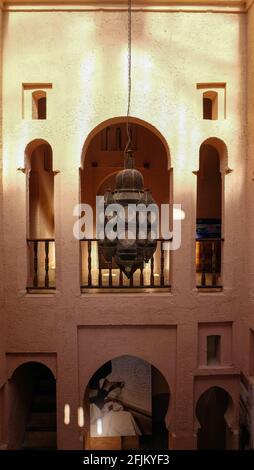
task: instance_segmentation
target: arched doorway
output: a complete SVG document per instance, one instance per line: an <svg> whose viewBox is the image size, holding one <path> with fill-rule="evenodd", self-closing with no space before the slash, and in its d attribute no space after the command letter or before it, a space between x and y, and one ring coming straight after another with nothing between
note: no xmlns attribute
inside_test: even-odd
<svg viewBox="0 0 254 470"><path fill-rule="evenodd" d="M197 198L196 221L196 270L197 274L196 281L197 287L202 288L222 288L222 272L221 268L223 232L223 210L224 188L224 177L227 166L227 150L224 142L216 138L210 138L203 142L200 148L199 163L199 169L197 173Z"/></svg>
<svg viewBox="0 0 254 470"><path fill-rule="evenodd" d="M200 450L206 449L223 450L227 449L227 425L225 416L228 411L230 406L232 406L232 401L230 395L223 389L219 387L211 387L200 396L196 408L196 415L200 425L197 438L197 449Z"/></svg>
<svg viewBox="0 0 254 470"><path fill-rule="evenodd" d="M86 429L84 444L85 449L103 449L107 450L128 449L168 449L168 432L165 422L165 418L169 405L170 393L168 384L164 377L158 369L142 359L133 356L125 355L113 359L102 366L93 374L85 391L84 398L85 422L89 424Z"/></svg>
<svg viewBox="0 0 254 470"><path fill-rule="evenodd" d="M126 118L114 118L98 126L88 137L85 143L82 155L82 166L80 174L80 192L81 202L91 205L95 214L96 196L103 195L107 189L115 190L115 179L117 172L123 168L124 158L124 151L127 141ZM145 264L143 271L137 270L134 276L129 281L116 266L107 263L101 258L96 240L81 243L81 256L82 260L81 275L81 287L117 288L156 287L170 287L170 262L169 253L161 249L161 242L158 241L156 253L153 260ZM171 176L170 167L170 158L168 146L164 138L157 130L147 123L130 117L130 122L133 145L133 153L135 161L135 167L143 174L145 187L151 191L157 205L171 203L171 186L170 181Z"/></svg>
<svg viewBox="0 0 254 470"><path fill-rule="evenodd" d="M28 201L27 199L28 214L27 237L28 241L29 253L28 288L35 289L51 289L55 287L55 243L54 238L55 234L54 223L54 182L53 159L52 149L48 142L42 139L36 139L28 144L25 151L25 168L27 176Z"/></svg>
<svg viewBox="0 0 254 470"><path fill-rule="evenodd" d="M53 374L49 368L42 364L37 362L29 362L19 366L14 372L9 382L10 397L9 404L8 431L8 443L9 449L24 449L28 450L45 449L56 449L56 382Z"/></svg>

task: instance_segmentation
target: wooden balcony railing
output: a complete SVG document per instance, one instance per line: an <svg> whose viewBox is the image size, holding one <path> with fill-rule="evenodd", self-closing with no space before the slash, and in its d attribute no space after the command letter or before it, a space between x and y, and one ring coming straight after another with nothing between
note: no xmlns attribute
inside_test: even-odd
<svg viewBox="0 0 254 470"><path fill-rule="evenodd" d="M108 262L104 259L96 239L84 240L80 241L81 257L81 290L94 289L164 289L170 289L171 285L170 280L170 251L161 249L165 240L157 239L157 248L151 260L147 263L145 263L143 268L137 270L129 280L114 263L114 260ZM27 290L51 290L55 289L55 239L27 239L29 265L28 263L28 275ZM221 261L222 245L223 239L219 238L204 238L196 240L196 282L197 288L203 289L208 288L222 288L221 271Z"/></svg>
<svg viewBox="0 0 254 470"><path fill-rule="evenodd" d="M145 289L170 289L170 252L162 249L162 245L165 241L161 239L157 240L157 248L151 260L147 263L145 263L143 268L136 270L129 280L114 263L114 259L110 262L105 261L98 244L98 240L94 239L85 239L80 241L81 255L81 290L94 289Z"/></svg>
<svg viewBox="0 0 254 470"><path fill-rule="evenodd" d="M55 239L27 239L28 253L28 278L27 289L28 291L35 290L50 290L55 289Z"/></svg>
<svg viewBox="0 0 254 470"><path fill-rule="evenodd" d="M224 240L220 238L205 238L201 239L196 239L196 275L197 283L196 281L197 288L215 288L222 289L221 271L221 263L222 243Z"/></svg>

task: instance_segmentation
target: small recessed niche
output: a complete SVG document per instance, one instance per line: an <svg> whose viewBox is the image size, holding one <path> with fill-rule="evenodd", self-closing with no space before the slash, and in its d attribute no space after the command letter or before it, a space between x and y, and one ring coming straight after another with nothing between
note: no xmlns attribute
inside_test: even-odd
<svg viewBox="0 0 254 470"><path fill-rule="evenodd" d="M221 336L219 335L210 335L208 336L207 337L207 365L215 365L220 363L220 352L221 340Z"/></svg>
<svg viewBox="0 0 254 470"><path fill-rule="evenodd" d="M47 95L45 91L39 90L38 91L34 91L32 94L32 119L46 119L47 117Z"/></svg>
<svg viewBox="0 0 254 470"><path fill-rule="evenodd" d="M198 363L199 367L225 367L232 366L234 362L233 358L232 343L232 322L207 322L205 323L199 323L198 328Z"/></svg>
<svg viewBox="0 0 254 470"><path fill-rule="evenodd" d="M208 91L203 93L203 119L217 120L218 118L218 93L213 91Z"/></svg>
<svg viewBox="0 0 254 470"><path fill-rule="evenodd" d="M226 119L226 83L202 83L197 84L197 88L200 92L200 103L202 106L202 110L200 113L204 120L211 120Z"/></svg>
<svg viewBox="0 0 254 470"><path fill-rule="evenodd" d="M39 83L37 84L23 84L22 87L23 94L22 95L22 115L23 119L30 120L46 120L48 117L48 108L50 92L52 88L52 84L48 83Z"/></svg>

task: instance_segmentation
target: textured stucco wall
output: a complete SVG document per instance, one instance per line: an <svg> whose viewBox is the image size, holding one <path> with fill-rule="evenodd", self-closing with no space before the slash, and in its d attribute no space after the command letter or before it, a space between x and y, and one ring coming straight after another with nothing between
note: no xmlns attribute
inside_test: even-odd
<svg viewBox="0 0 254 470"><path fill-rule="evenodd" d="M6 239L4 264L6 307L8 320L7 349L8 353L57 352L58 442L60 448L78 448L81 444L74 415L70 426L63 427L62 414L64 403L70 403L72 411L76 409L80 400L78 360L85 366L89 348L82 349L82 358L78 354L78 325L85 331L87 326L107 327L107 343L93 330L94 369L103 358L103 347L107 358L107 345L110 344L116 355L136 353L133 341L137 338L140 354L144 351L145 359L153 363L154 353L152 345L147 352L146 337L139 334L141 326L178 326L174 358L165 356L166 347L162 347L162 368L170 358L178 371L168 386L173 387L176 399L172 404L174 415L171 430L175 435L175 448L192 448L195 444L192 401L194 392L193 375L206 374L206 382L210 387L214 382L211 372L197 370L198 322L226 322L233 322L232 366L212 373L221 375L226 383L236 371L240 360L238 346L242 312L247 306L243 289L246 279L245 239L238 237L246 218L244 189L246 171L245 32L245 15L237 14L150 12L133 14L133 90L131 115L156 126L169 144L174 180L174 201L183 205L186 216L182 229L182 247L173 254L172 294L123 294L79 295L79 246L72 234L73 219L72 211L79 198L79 170L83 145L88 134L104 120L125 115L127 83L126 40L126 12L4 12L3 128L4 136L4 227ZM55 219L57 278L56 295L27 295L25 291L26 279L26 176L16 168L24 166L24 148L35 138L47 139L53 150L53 168L61 172L55 176ZM228 150L228 166L234 171L225 176L224 231L224 265L222 293L200 294L195 290L195 243L196 175L192 173L199 168L199 146L207 137L218 137L226 143ZM49 116L46 122L22 120L22 83L53 83L49 101ZM196 83L226 82L226 120L202 121L201 94L196 88ZM154 344L167 343L161 328L154 328ZM119 325L125 334L126 342L124 352L113 325ZM232 385L232 394L238 395L237 381Z"/></svg>

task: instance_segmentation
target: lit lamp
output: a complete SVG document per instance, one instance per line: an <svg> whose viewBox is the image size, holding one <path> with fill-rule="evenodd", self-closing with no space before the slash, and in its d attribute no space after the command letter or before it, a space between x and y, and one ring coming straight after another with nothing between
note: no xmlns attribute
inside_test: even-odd
<svg viewBox="0 0 254 470"><path fill-rule="evenodd" d="M104 196L105 209L110 204L114 203L122 206L125 213L125 237L111 240L105 237L100 243L100 249L106 261L111 262L113 258L115 263L129 279L138 268L143 269L144 262L148 262L152 257L156 249L157 243L151 235L151 220L152 214L145 209L151 204L156 204L149 190L144 190L144 182L142 174L135 168L135 164L132 152L131 134L129 126L130 97L131 95L131 0L129 0L128 17L129 34L128 37L128 106L127 117L127 131L128 141L124 153L124 169L117 173L116 178L116 186L113 192L107 190ZM133 224L135 227L135 232L131 238L131 221L126 218L129 204L143 204L147 230L143 238L139 231L139 217L138 212L133 215L136 219ZM108 219L105 218L105 225Z"/></svg>

